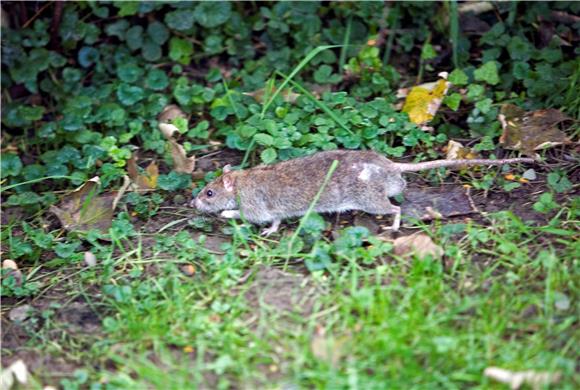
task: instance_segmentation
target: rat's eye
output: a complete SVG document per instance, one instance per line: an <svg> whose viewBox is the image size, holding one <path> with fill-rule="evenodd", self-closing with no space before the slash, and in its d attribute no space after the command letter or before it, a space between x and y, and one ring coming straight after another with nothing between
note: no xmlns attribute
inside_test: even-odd
<svg viewBox="0 0 580 390"><path fill-rule="evenodd" d="M206 194L208 197L212 197L214 194L215 193L211 190L207 190Z"/></svg>

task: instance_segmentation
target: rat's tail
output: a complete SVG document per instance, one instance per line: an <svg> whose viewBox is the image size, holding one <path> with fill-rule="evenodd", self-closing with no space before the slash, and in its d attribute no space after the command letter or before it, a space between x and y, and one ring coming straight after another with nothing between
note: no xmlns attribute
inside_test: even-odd
<svg viewBox="0 0 580 390"><path fill-rule="evenodd" d="M499 159L495 160L491 159L471 159L449 160L438 160L419 163L394 163L397 168L402 172L410 172L419 171L444 167L455 167L481 165L501 165L515 163L533 163L537 161L531 158L512 158L510 159Z"/></svg>

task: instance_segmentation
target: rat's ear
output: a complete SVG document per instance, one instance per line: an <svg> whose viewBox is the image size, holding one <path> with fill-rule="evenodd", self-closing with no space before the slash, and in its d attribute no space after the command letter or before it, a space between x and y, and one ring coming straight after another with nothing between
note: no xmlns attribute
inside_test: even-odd
<svg viewBox="0 0 580 390"><path fill-rule="evenodd" d="M223 177L223 181L224 187L227 192L233 192L234 188L235 180L233 176L231 175L224 175Z"/></svg>
<svg viewBox="0 0 580 390"><path fill-rule="evenodd" d="M223 167L223 172L224 174L230 172L232 169L231 164L228 164Z"/></svg>

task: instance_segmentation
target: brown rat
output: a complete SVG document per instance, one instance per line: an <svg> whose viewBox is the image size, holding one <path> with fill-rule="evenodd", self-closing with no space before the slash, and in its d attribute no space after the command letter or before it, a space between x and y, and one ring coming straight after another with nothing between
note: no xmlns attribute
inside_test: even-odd
<svg viewBox="0 0 580 390"><path fill-rule="evenodd" d="M396 163L373 151L335 150L316 153L309 156L286 161L271 165L261 165L247 170L233 171L228 166L224 167L224 174L207 185L189 205L205 212L221 212L221 216L227 218L238 218L242 216L250 222L260 224L272 222L271 227L264 230L263 234L268 235L277 231L282 219L304 215L321 187L334 160L338 160L338 165L313 209L317 212L340 212L350 210L360 210L372 214L394 214L394 219L391 229L397 231L400 225L400 207L391 204L388 198L401 194L406 185L401 173L445 167L452 167L478 165L502 165L511 163L534 162L532 158L520 158L493 160L483 159L459 160L440 160L418 163Z"/></svg>

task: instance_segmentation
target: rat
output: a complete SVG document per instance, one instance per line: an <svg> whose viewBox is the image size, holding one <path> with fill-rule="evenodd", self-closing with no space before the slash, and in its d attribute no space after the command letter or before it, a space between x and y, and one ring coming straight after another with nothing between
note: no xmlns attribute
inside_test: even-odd
<svg viewBox="0 0 580 390"><path fill-rule="evenodd" d="M373 151L339 150L321 152L271 165L262 165L244 170L234 170L228 165L223 168L223 174L203 188L195 198L190 202L190 206L204 212L215 213L220 211L223 218L243 218L252 223L260 224L271 223L270 227L261 233L267 236L277 231L282 220L289 217L304 216L322 186L332 164L336 160L338 165L330 178L313 210L317 212L341 212L349 210L361 210L368 213L382 215L393 214L394 218L392 225L389 229L396 231L400 228L401 208L389 202L389 198L401 194L407 185L402 173L446 167L454 167L480 165L501 165L513 163L534 163L533 158L445 160L438 160L416 163L396 163Z"/></svg>

